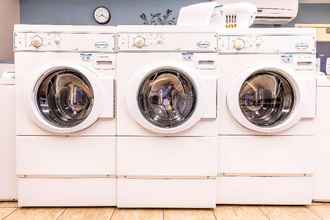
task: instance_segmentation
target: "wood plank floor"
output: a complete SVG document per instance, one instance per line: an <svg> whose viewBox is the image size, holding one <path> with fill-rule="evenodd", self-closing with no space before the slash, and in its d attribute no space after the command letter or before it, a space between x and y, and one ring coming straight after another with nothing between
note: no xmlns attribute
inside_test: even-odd
<svg viewBox="0 0 330 220"><path fill-rule="evenodd" d="M17 208L17 204L14 202L0 202L0 219L9 220L330 220L330 203L316 203L310 206L225 206L218 206L215 210L189 209L127 209L105 208Z"/></svg>

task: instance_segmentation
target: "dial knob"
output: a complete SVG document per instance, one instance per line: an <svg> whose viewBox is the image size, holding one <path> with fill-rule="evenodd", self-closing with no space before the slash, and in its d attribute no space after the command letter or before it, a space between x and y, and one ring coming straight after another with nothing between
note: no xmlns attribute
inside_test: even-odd
<svg viewBox="0 0 330 220"><path fill-rule="evenodd" d="M138 48L141 48L145 46L146 42L145 38L141 36L138 36L134 38L134 46Z"/></svg>
<svg viewBox="0 0 330 220"><path fill-rule="evenodd" d="M33 37L31 41L31 45L35 48L40 48L42 45L42 38L40 36L36 36L34 37Z"/></svg>
<svg viewBox="0 0 330 220"><path fill-rule="evenodd" d="M244 48L245 46L245 41L244 40L239 38L240 39L236 39L234 42L233 46L236 50L240 50Z"/></svg>

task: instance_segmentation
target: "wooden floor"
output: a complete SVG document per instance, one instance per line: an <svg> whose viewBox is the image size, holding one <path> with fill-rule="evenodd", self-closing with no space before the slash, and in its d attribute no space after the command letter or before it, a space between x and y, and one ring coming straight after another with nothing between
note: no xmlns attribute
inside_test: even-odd
<svg viewBox="0 0 330 220"><path fill-rule="evenodd" d="M282 206L219 206L213 210L207 210L191 209L187 210L181 209L127 209L105 208L17 208L17 203L0 202L0 219L13 220L70 220L128 220L330 220L330 204L325 204L317 203L310 206L303 207L297 206L292 207Z"/></svg>

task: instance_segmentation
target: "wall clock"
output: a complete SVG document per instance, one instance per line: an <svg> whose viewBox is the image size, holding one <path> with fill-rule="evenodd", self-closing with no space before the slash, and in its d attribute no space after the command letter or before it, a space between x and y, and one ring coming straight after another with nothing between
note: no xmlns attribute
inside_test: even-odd
<svg viewBox="0 0 330 220"><path fill-rule="evenodd" d="M106 24L110 22L111 18L111 13L109 9L107 7L103 6L101 6L97 7L94 11L93 16L95 21L99 24Z"/></svg>

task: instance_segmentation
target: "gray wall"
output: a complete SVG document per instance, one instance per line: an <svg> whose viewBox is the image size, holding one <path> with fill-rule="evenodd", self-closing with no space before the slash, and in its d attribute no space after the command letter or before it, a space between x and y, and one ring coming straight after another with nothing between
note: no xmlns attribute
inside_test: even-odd
<svg viewBox="0 0 330 220"><path fill-rule="evenodd" d="M330 4L301 4L299 9L299 13L297 17L293 22L296 23L318 24L330 24Z"/></svg>
<svg viewBox="0 0 330 220"><path fill-rule="evenodd" d="M149 0L77 0L21 0L21 23L32 24L80 24L85 25L96 24L92 16L93 10L100 5L104 5L111 9L112 19L109 25L130 24L143 24L143 21L139 18L140 14L145 13L148 15L151 13L156 13L160 12L163 13L168 9L172 9L174 15L176 17L181 6L187 5L194 3L201 2L198 0L167 0L165 1Z"/></svg>
<svg viewBox="0 0 330 220"><path fill-rule="evenodd" d="M177 16L178 10L183 6L199 2L202 0L167 0L165 1L149 0L72 0L21 0L21 23L28 24L77 24L87 25L96 24L92 17L92 13L95 8L100 5L104 5L110 8L112 13L112 19L109 25L128 24L142 24L143 22L139 17L142 12L147 14L160 12L164 13L168 9L172 9L175 17ZM291 25L295 23L330 23L330 4L326 5L319 4L311 5L300 5L299 15Z"/></svg>

